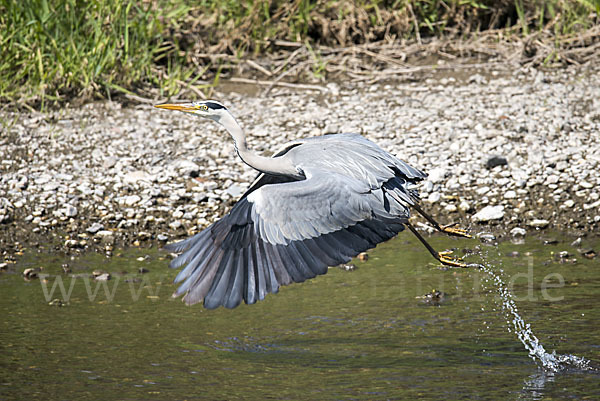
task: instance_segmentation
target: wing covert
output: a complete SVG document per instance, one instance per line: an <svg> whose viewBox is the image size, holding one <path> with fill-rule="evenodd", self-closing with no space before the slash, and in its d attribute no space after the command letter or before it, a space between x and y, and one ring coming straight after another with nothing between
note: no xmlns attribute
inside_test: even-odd
<svg viewBox="0 0 600 401"><path fill-rule="evenodd" d="M253 205L251 219L256 225L260 238L272 244L286 245L291 241L303 240L313 238L339 230L355 224L360 221L371 218L373 213L372 200L373 196L368 185L352 178L334 173L327 173L320 172L313 174L307 174L307 180L271 185L265 185L248 195L247 200Z"/></svg>

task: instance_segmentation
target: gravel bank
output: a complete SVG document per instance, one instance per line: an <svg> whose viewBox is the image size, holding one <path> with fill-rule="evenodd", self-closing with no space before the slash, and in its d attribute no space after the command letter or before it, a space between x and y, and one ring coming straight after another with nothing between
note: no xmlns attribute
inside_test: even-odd
<svg viewBox="0 0 600 401"><path fill-rule="evenodd" d="M506 236L553 228L579 235L598 232L600 221L600 78L599 68L583 67L549 72L505 68L488 71L475 70L443 75L434 73L387 84L327 84L325 92L275 89L267 96L232 93L215 95L229 106L249 135L249 146L260 152L272 152L291 139L337 132L357 131L431 175L420 188L426 208L443 222L458 221L477 232L491 229ZM246 189L256 173L238 160L228 135L213 123L179 113L164 111L145 106L123 108L119 103L104 102L47 113L0 114L3 124L0 140L0 248L6 260L23 248L44 244L70 252L92 247L110 253L115 245L152 245L193 233L220 217Z"/></svg>

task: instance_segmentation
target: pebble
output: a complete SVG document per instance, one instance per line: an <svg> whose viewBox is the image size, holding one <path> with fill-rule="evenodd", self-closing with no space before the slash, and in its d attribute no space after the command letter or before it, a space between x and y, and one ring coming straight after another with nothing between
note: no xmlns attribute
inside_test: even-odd
<svg viewBox="0 0 600 401"><path fill-rule="evenodd" d="M131 206L135 205L139 202L141 201L141 197L137 195L132 195L125 197L124 202L126 206Z"/></svg>
<svg viewBox="0 0 600 401"><path fill-rule="evenodd" d="M68 204L64 206L64 215L67 217L73 217L77 216L78 211L76 207L72 205Z"/></svg>
<svg viewBox="0 0 600 401"><path fill-rule="evenodd" d="M508 165L508 162L505 156L499 156L495 155L497 156L492 156L487 159L486 164L487 169L491 169L498 166L504 166Z"/></svg>
<svg viewBox="0 0 600 401"><path fill-rule="evenodd" d="M539 228L537 229L545 228L548 226L550 222L548 220L542 219L535 219L530 221L529 220L528 224L530 227Z"/></svg>
<svg viewBox="0 0 600 401"><path fill-rule="evenodd" d="M456 205L452 204L449 204L444 207L444 211L447 213L452 213L457 211L458 209Z"/></svg>
<svg viewBox="0 0 600 401"><path fill-rule="evenodd" d="M510 231L510 235L513 237L522 237L526 236L527 232L525 229L519 227L515 227Z"/></svg>
<svg viewBox="0 0 600 401"><path fill-rule="evenodd" d="M434 203L438 202L440 200L441 196L442 195L438 192L434 192L430 194L427 199L427 202Z"/></svg>
<svg viewBox="0 0 600 401"><path fill-rule="evenodd" d="M482 209L474 215L472 216L472 220L476 222L485 222L502 219L504 216L504 206L499 205L497 206L487 206Z"/></svg>
<svg viewBox="0 0 600 401"><path fill-rule="evenodd" d="M100 230L95 233L95 235L98 237L102 238L106 238L114 236L114 232L109 230Z"/></svg>
<svg viewBox="0 0 600 401"><path fill-rule="evenodd" d="M27 279L33 279L38 277L38 275L39 269L29 268L28 268L24 270L22 274Z"/></svg>
<svg viewBox="0 0 600 401"><path fill-rule="evenodd" d="M481 241L485 243L492 243L496 240L496 236L494 234L490 233L478 233L477 236L480 240Z"/></svg>
<svg viewBox="0 0 600 401"><path fill-rule="evenodd" d="M108 273L104 273L97 275L93 278L98 281L107 281L111 279L111 275Z"/></svg>
<svg viewBox="0 0 600 401"><path fill-rule="evenodd" d="M98 223L93 223L91 226L86 229L86 230L88 233L95 234L101 230L105 229L104 228L104 226L102 224Z"/></svg>
<svg viewBox="0 0 600 401"><path fill-rule="evenodd" d="M459 204L458 209L462 211L463 212L468 212L472 210L472 208L471 204L467 201L466 200L462 200Z"/></svg>

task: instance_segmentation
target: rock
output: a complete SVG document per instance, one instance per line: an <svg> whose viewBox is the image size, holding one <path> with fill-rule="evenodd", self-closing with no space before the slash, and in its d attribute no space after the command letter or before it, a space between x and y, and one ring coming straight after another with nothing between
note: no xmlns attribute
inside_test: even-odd
<svg viewBox="0 0 600 401"><path fill-rule="evenodd" d="M22 274L27 279L34 279L38 277L38 273L40 270L41 269L28 268L24 270Z"/></svg>
<svg viewBox="0 0 600 401"><path fill-rule="evenodd" d="M504 198L507 199L515 199L517 196L516 192L514 190L510 190L506 192L505 191Z"/></svg>
<svg viewBox="0 0 600 401"><path fill-rule="evenodd" d="M367 261L369 256L368 255L366 252L361 252L360 254L359 252L358 259L362 261Z"/></svg>
<svg viewBox="0 0 600 401"><path fill-rule="evenodd" d="M95 233L95 234L97 237L104 238L114 237L114 232L109 230L100 230Z"/></svg>
<svg viewBox="0 0 600 401"><path fill-rule="evenodd" d="M444 211L448 213L452 213L457 211L458 210L456 206L457 205L452 204L448 204L444 207Z"/></svg>
<svg viewBox="0 0 600 401"><path fill-rule="evenodd" d="M49 306L62 307L68 305L62 301L63 300L56 298L58 299L54 299L48 303Z"/></svg>
<svg viewBox="0 0 600 401"><path fill-rule="evenodd" d="M163 242L167 241L169 238L169 236L164 234L158 234L157 236L157 240Z"/></svg>
<svg viewBox="0 0 600 401"><path fill-rule="evenodd" d="M443 181L445 179L446 175L446 170L443 168L439 167L429 170L428 173L428 180L435 184L435 183L439 183Z"/></svg>
<svg viewBox="0 0 600 401"><path fill-rule="evenodd" d="M535 219L527 223L530 227L539 228L537 229L545 228L549 225L549 221L544 219Z"/></svg>
<svg viewBox="0 0 600 401"><path fill-rule="evenodd" d="M477 238L479 238L481 242L488 243L492 243L496 240L496 236L491 233L478 233L477 236Z"/></svg>
<svg viewBox="0 0 600 401"><path fill-rule="evenodd" d="M111 279L111 275L108 273L103 273L96 276L95 275L95 280L100 281L107 281Z"/></svg>
<svg viewBox="0 0 600 401"><path fill-rule="evenodd" d="M150 271L147 268L141 267L138 269L138 273L143 274L147 273Z"/></svg>
<svg viewBox="0 0 600 401"><path fill-rule="evenodd" d="M463 212L468 212L472 210L471 204L467 201L466 200L462 200L459 204L457 208Z"/></svg>
<svg viewBox="0 0 600 401"><path fill-rule="evenodd" d="M596 252L592 249L585 249L580 252L586 259L593 259L597 256Z"/></svg>
<svg viewBox="0 0 600 401"><path fill-rule="evenodd" d="M324 134L335 134L340 132L340 128L339 125L335 124L329 124L327 125L326 125L323 131Z"/></svg>
<svg viewBox="0 0 600 401"><path fill-rule="evenodd" d="M490 156L486 162L486 168L491 169L497 166L504 166L508 164L508 163L507 159L503 156L495 155L497 156Z"/></svg>
<svg viewBox="0 0 600 401"><path fill-rule="evenodd" d="M105 159L103 163L103 168L105 169L109 169L115 166L117 162L118 161L116 157L110 156Z"/></svg>
<svg viewBox="0 0 600 401"><path fill-rule="evenodd" d="M567 200L562 204L567 208L572 208L574 206L575 202L573 200L569 199Z"/></svg>
<svg viewBox="0 0 600 401"><path fill-rule="evenodd" d="M482 187L478 187L475 191L477 194L478 195L484 195L490 191L490 188L487 186L480 186Z"/></svg>
<svg viewBox="0 0 600 401"><path fill-rule="evenodd" d="M81 247L80 242L76 240L72 239L67 239L64 244L66 248L77 248Z"/></svg>
<svg viewBox="0 0 600 401"><path fill-rule="evenodd" d="M127 173L123 178L123 183L127 185L136 184L140 181L143 181L150 182L151 180L150 176L145 172L140 170L136 171L135 171Z"/></svg>
<svg viewBox="0 0 600 401"><path fill-rule="evenodd" d="M525 229L519 227L515 227L510 231L510 235L513 237L524 237L526 234L527 233Z"/></svg>
<svg viewBox="0 0 600 401"><path fill-rule="evenodd" d="M103 230L104 226L102 224L95 222L97 223L94 223L89 227L85 230L89 233L92 234L96 234L98 231Z"/></svg>
<svg viewBox="0 0 600 401"><path fill-rule="evenodd" d="M236 198L240 196L244 193L244 189L238 185L237 184L233 184L228 188L227 188L225 192L229 194L231 197Z"/></svg>
<svg viewBox="0 0 600 401"><path fill-rule="evenodd" d="M141 197L137 195L129 195L131 196L126 196L124 200L125 205L130 206L136 205L141 199Z"/></svg>
<svg viewBox="0 0 600 401"><path fill-rule="evenodd" d="M72 205L68 204L64 206L63 212L66 217L73 217L77 216L78 212L77 208Z"/></svg>
<svg viewBox="0 0 600 401"><path fill-rule="evenodd" d="M182 225L181 221L177 220L175 220L169 224L169 227L174 230L180 229Z"/></svg>
<svg viewBox="0 0 600 401"><path fill-rule="evenodd" d="M342 264L338 266L341 270L350 271L352 271L357 270L357 266L353 264Z"/></svg>
<svg viewBox="0 0 600 401"><path fill-rule="evenodd" d="M571 246L575 247L579 247L580 246L582 242L582 238L580 237L579 237L571 243Z"/></svg>
<svg viewBox="0 0 600 401"><path fill-rule="evenodd" d="M504 216L504 206L499 205L497 206L487 206L482 209L474 215L473 214L472 219L476 222L485 222L502 219Z"/></svg>
<svg viewBox="0 0 600 401"><path fill-rule="evenodd" d="M417 296L416 299L421 299L426 303L430 304L434 306L438 306L444 301L446 297L446 293L443 292L435 289L434 289L429 293L425 294L421 296Z"/></svg>
<svg viewBox="0 0 600 401"><path fill-rule="evenodd" d="M434 203L438 202L440 199L441 198L441 194L438 192L433 192L428 196L427 201L427 202Z"/></svg>

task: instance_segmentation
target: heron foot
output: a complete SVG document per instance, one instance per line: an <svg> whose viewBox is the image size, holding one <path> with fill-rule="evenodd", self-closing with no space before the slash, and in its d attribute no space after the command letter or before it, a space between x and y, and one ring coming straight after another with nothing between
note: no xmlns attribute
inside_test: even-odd
<svg viewBox="0 0 600 401"><path fill-rule="evenodd" d="M468 234L466 230L465 229L457 228L452 228L457 224L455 223L447 225L441 226L441 230L445 233L455 236L467 238L472 238L472 236Z"/></svg>
<svg viewBox="0 0 600 401"><path fill-rule="evenodd" d="M448 257L448 255L452 254L452 251L444 251L442 252L438 252L438 258L439 262L446 266L455 267L466 268L469 266L468 265L459 260Z"/></svg>

